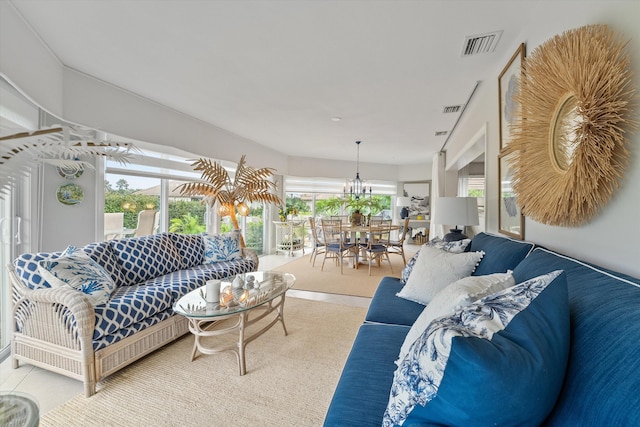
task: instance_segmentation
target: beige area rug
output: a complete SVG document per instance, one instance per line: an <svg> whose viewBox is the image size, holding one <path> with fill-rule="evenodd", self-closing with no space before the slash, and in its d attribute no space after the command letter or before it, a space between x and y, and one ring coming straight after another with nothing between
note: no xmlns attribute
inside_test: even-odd
<svg viewBox="0 0 640 427"><path fill-rule="evenodd" d="M289 272L296 276L296 282L293 289L320 292L367 297L372 297L382 277L387 276L400 277L404 264L400 255L390 255L392 272L387 261L383 260L380 267L373 263L371 269L371 277L368 272L368 264L362 262L357 269L351 268L345 263L342 275L340 271L340 266L335 264L335 260L327 259L323 271L321 268L324 255L317 255L314 268L310 261L310 255L304 256L277 268L277 270ZM415 249L413 246L405 247L405 255L407 262L420 246L415 245Z"/></svg>
<svg viewBox="0 0 640 427"><path fill-rule="evenodd" d="M235 354L229 352L213 355L201 355L191 363L190 356L194 338L189 334L102 381L96 394L88 399L80 394L65 404L46 413L41 419L40 426L83 426L281 426L286 425L321 426L329 404L358 328L364 319L365 309L288 297L286 301L284 315L289 335L285 337L280 323L276 324L266 333L248 345L246 353L247 375L239 376ZM231 342L238 335L228 335L216 338Z"/></svg>

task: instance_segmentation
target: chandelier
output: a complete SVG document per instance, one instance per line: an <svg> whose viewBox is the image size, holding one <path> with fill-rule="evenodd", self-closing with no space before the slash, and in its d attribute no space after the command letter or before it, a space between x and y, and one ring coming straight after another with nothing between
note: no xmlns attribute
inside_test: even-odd
<svg viewBox="0 0 640 427"><path fill-rule="evenodd" d="M367 187L366 181L360 178L359 171L359 148L361 141L356 141L357 147L357 161L356 174L355 179L348 179L343 189L343 193L346 198L347 194L358 199L362 196L366 195L367 191L366 185ZM372 193L372 189L370 185L368 189L369 196L371 197ZM347 193L347 186L350 189Z"/></svg>

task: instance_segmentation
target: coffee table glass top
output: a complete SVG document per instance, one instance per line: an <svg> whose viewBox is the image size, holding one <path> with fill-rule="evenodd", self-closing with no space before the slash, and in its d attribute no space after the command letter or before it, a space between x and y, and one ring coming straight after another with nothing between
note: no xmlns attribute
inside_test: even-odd
<svg viewBox="0 0 640 427"><path fill-rule="evenodd" d="M212 318L231 315L255 308L269 302L282 295L295 284L295 276L289 273L277 271L258 271L238 275L246 285L241 289L233 289L232 281L237 277L233 276L221 280L220 302L207 302L205 298L205 285L190 292L179 299L173 308L175 313L192 318ZM225 294L225 288L230 292Z"/></svg>

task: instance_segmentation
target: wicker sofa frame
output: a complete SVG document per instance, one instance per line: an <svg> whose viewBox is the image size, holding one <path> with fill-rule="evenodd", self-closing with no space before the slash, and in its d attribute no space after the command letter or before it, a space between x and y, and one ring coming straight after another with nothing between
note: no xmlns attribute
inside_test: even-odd
<svg viewBox="0 0 640 427"><path fill-rule="evenodd" d="M94 352L92 341L95 324L95 315L93 307L84 295L70 288L52 288L32 290L23 284L19 278L13 265L9 264L7 268L12 285L13 325L11 345L12 365L14 369L19 367L19 363L23 362L82 381L84 385L84 395L89 397L96 393L96 383L161 347L175 340L188 332L188 320L182 316L174 315L152 326L146 328ZM242 256L258 259L256 253L244 247ZM22 332L17 329L16 315L19 308L22 325Z"/></svg>

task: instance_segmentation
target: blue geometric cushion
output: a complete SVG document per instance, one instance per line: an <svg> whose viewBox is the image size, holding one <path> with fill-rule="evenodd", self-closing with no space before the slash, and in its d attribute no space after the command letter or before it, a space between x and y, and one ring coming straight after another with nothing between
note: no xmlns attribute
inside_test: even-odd
<svg viewBox="0 0 640 427"><path fill-rule="evenodd" d="M240 233L235 231L234 232L217 234L213 235L207 234L203 234L205 245L205 255L204 263L207 264L222 261L228 261L242 258L242 254L240 246Z"/></svg>
<svg viewBox="0 0 640 427"><path fill-rule="evenodd" d="M121 286L126 284L126 280L121 271L115 254L109 242L105 241L103 242L91 243L81 248L83 252L84 252L105 269L106 272L110 275L116 286Z"/></svg>
<svg viewBox="0 0 640 427"><path fill-rule="evenodd" d="M51 253L43 252L41 253L26 253L19 256L13 261L14 268L19 279L27 286L31 289L37 289L50 288L51 286L42 276L39 270L39 262L44 260L55 259L59 257L63 252L55 252Z"/></svg>
<svg viewBox="0 0 640 427"><path fill-rule="evenodd" d="M172 310L168 309L158 313L157 314L118 330L112 334L104 335L97 339L93 340L92 344L94 351L97 351L134 334L158 323L170 317L174 314Z"/></svg>
<svg viewBox="0 0 640 427"><path fill-rule="evenodd" d="M139 284L149 279L164 275L180 269L181 267L181 259L170 238L166 233L162 233L139 237L114 240L109 242L114 250L117 260L124 275L127 285L132 285Z"/></svg>
<svg viewBox="0 0 640 427"><path fill-rule="evenodd" d="M108 273L98 264L89 257L85 252L73 246L69 246L61 256L55 259L43 260L39 262L39 269L41 274L52 287L68 286L85 294L91 304L95 306L105 303L109 298L116 286Z"/></svg>
<svg viewBox="0 0 640 427"><path fill-rule="evenodd" d="M181 269L193 267L202 264L204 259L204 248L203 237L199 235L190 235L174 233L168 233L180 256L181 265Z"/></svg>
<svg viewBox="0 0 640 427"><path fill-rule="evenodd" d="M451 314L433 321L411 347L409 353L399 364L395 374L388 405L384 415L383 426L406 425L501 425L537 426L541 424L552 409L562 386L569 354L570 336L568 298L566 275L560 271L554 271L519 284L484 298Z"/></svg>
<svg viewBox="0 0 640 427"><path fill-rule="evenodd" d="M170 290L163 286L152 286L144 284L140 285L124 286L116 289L107 303L94 307L96 321L93 339L97 340L104 336L110 335L122 329L142 321L172 307L174 298Z"/></svg>

